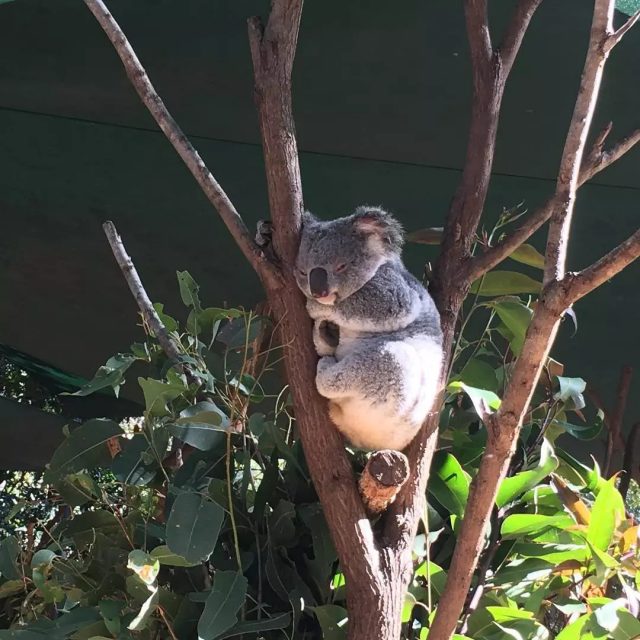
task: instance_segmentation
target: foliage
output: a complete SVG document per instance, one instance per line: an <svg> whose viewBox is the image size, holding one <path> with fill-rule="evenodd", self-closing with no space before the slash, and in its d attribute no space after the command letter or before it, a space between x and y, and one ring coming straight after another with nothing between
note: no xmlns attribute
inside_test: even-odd
<svg viewBox="0 0 640 640"><path fill-rule="evenodd" d="M92 420L70 429L44 475L58 508L39 517L36 536L25 527L0 542L0 593L13 628L0 632L3 638L204 638L345 638L345 582L297 439L286 387L282 388L278 373L279 355L268 320L249 311L201 306L196 283L186 271L177 276L187 316L182 324L155 306L181 353L179 365L167 361L153 334L108 361L80 393L123 388L133 365L144 370L137 380L145 405L143 415L126 429L110 419ZM640 561L637 522L627 515L613 478L602 478L597 465L587 466L572 457L560 443L597 438L603 418L584 407L584 380L566 375L561 364L549 358L527 415L509 476L501 486L460 636L484 640L507 638L632 638L640 634ZM538 278L535 248L515 258L530 270L524 279L499 271L477 285L468 305L455 350L453 368L441 417L441 447L434 460L423 523L414 546L415 571L403 612L403 638L424 639L442 591L459 525L486 440L482 417L496 408L530 320ZM496 228L514 218L506 211ZM496 230L480 239L489 243ZM352 455L356 468L362 456Z"/></svg>

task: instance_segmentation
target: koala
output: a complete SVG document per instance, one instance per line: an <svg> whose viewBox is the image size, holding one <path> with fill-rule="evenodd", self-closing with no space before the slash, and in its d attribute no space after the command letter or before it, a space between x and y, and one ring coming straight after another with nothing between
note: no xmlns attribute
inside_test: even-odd
<svg viewBox="0 0 640 640"><path fill-rule="evenodd" d="M329 399L330 418L354 447L368 450L383 449L403 450L417 433L430 410L436 394L442 357L442 335L439 315L432 299L418 280L407 271L401 259L403 232L400 223L381 208L360 207L352 215L330 221L321 221L309 213L304 213L301 239L295 267L296 282L307 298L307 309L314 322L313 337L316 350L320 357L317 367L316 383L319 393Z"/></svg>

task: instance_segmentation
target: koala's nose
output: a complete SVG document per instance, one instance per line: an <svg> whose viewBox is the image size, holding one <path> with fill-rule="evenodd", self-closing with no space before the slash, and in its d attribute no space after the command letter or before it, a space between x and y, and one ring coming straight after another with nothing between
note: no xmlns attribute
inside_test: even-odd
<svg viewBox="0 0 640 640"><path fill-rule="evenodd" d="M310 290L313 296L321 298L327 296L329 292L328 289L328 276L327 271L323 268L313 268L309 274L309 282Z"/></svg>

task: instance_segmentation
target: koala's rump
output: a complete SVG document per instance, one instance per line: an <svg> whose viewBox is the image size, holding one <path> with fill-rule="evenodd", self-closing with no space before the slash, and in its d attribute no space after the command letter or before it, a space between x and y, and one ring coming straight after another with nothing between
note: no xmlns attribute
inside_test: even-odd
<svg viewBox="0 0 640 640"><path fill-rule="evenodd" d="M353 373L353 387L348 394L332 398L331 417L340 430L354 446L366 449L403 449L414 437L431 409L437 390L437 382L442 354L438 343L426 335L418 335L413 337L396 340L379 337L374 340L362 341L360 348L354 348L341 360L341 365Z"/></svg>

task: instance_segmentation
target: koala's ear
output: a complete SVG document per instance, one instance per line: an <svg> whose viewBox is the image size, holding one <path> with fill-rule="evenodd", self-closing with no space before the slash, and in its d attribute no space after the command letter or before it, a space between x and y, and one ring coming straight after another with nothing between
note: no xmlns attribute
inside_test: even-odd
<svg viewBox="0 0 640 640"><path fill-rule="evenodd" d="M376 236L393 251L400 251L404 242L404 235L402 226L391 214L378 207L361 206L357 208L352 217L352 223L355 230L366 235L372 235Z"/></svg>
<svg viewBox="0 0 640 640"><path fill-rule="evenodd" d="M303 211L301 216L301 220L302 228L311 226L314 223L318 221L318 220L311 212L307 211Z"/></svg>

